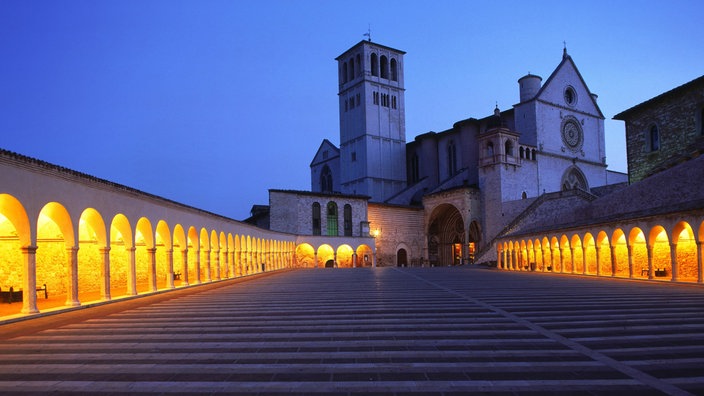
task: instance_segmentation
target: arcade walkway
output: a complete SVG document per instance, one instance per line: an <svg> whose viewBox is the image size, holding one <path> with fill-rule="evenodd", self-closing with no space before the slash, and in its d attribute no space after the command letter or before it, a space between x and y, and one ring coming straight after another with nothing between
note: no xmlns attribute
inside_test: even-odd
<svg viewBox="0 0 704 396"><path fill-rule="evenodd" d="M378 268L293 270L237 280L8 325L0 326L0 394L23 392L90 393L168 393L258 395L285 394L382 394L465 395L469 393L609 395L704 394L704 288L697 285L684 286L654 282L581 277L572 275L517 273L474 268Z"/></svg>

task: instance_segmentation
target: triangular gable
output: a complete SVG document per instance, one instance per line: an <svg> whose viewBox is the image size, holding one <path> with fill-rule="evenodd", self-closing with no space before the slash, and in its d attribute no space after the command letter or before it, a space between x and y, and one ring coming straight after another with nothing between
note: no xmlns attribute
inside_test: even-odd
<svg viewBox="0 0 704 396"><path fill-rule="evenodd" d="M327 139L324 139L318 149L310 165L311 167L318 164L329 161L334 158L338 158L340 150L333 144ZM324 154L327 150L327 159Z"/></svg>
<svg viewBox="0 0 704 396"><path fill-rule="evenodd" d="M571 57L565 53L562 60L540 89L533 99L563 105L564 86L570 85L576 90L578 101L575 108L583 111L596 113L599 117L604 118L603 114Z"/></svg>

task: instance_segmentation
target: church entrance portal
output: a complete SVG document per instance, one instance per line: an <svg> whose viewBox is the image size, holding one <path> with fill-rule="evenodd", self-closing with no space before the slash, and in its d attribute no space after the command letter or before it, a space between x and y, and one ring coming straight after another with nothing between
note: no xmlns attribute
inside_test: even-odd
<svg viewBox="0 0 704 396"><path fill-rule="evenodd" d="M462 247L465 240L465 231L464 222L459 211L452 205L444 204L437 207L432 214L428 230L428 258L431 266L445 266L458 265L462 263L464 258L464 253Z"/></svg>
<svg viewBox="0 0 704 396"><path fill-rule="evenodd" d="M397 266L400 267L407 267L408 265L407 258L407 254L406 250L402 248L398 250L397 255Z"/></svg>

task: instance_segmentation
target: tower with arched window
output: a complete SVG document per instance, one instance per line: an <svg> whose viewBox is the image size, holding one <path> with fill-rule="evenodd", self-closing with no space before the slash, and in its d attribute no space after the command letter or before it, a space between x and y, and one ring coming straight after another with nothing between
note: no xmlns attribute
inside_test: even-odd
<svg viewBox="0 0 704 396"><path fill-rule="evenodd" d="M406 187L406 150L403 67L403 56L405 52L368 41L361 41L337 57L339 77L340 151L340 174L331 176L339 179L340 192L347 194L364 195L370 196L372 201L382 202L399 191Z"/></svg>

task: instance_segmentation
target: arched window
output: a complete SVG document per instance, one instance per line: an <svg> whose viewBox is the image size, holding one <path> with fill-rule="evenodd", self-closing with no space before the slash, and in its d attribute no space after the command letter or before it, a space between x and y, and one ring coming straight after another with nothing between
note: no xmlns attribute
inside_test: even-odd
<svg viewBox="0 0 704 396"><path fill-rule="evenodd" d="M344 236L352 236L352 209L350 204L345 204L344 207L343 211L344 223L343 228L344 226Z"/></svg>
<svg viewBox="0 0 704 396"><path fill-rule="evenodd" d="M381 78L385 78L388 79L388 61L387 57L382 55L380 58L380 70Z"/></svg>
<svg viewBox="0 0 704 396"><path fill-rule="evenodd" d="M378 68L379 68L378 63L378 56L374 53L372 53L371 56L371 75L374 76L378 76L379 73Z"/></svg>
<svg viewBox="0 0 704 396"><path fill-rule="evenodd" d="M524 158L524 148L521 146L519 149L519 154L520 158Z"/></svg>
<svg viewBox="0 0 704 396"><path fill-rule="evenodd" d="M358 70L358 72L361 76L363 70L362 61L361 63L361 58L360 54L357 54L356 57L356 62Z"/></svg>
<svg viewBox="0 0 704 396"><path fill-rule="evenodd" d="M336 203L331 201L327 205L327 236L338 236L338 226L337 207Z"/></svg>
<svg viewBox="0 0 704 396"><path fill-rule="evenodd" d="M390 62L390 68L391 76L391 80L396 81L398 81L398 79L397 62L393 57Z"/></svg>
<svg viewBox="0 0 704 396"><path fill-rule="evenodd" d="M660 142L659 131L656 125L652 125L649 130L649 151L655 151L659 150L660 146Z"/></svg>
<svg viewBox="0 0 704 396"><path fill-rule="evenodd" d="M320 191L325 193L329 193L333 192L333 182L332 173L329 167L326 164L321 171L320 180Z"/></svg>
<svg viewBox="0 0 704 396"><path fill-rule="evenodd" d="M505 144L505 155L508 156L513 156L513 145L511 141L512 140L507 140Z"/></svg>
<svg viewBox="0 0 704 396"><path fill-rule="evenodd" d="M455 141L450 141L448 145L447 151L448 165L448 177L450 177L456 174L457 170L456 159L456 148L454 142Z"/></svg>
<svg viewBox="0 0 704 396"><path fill-rule="evenodd" d="M343 84L348 82L348 66L346 62L344 62L342 68L342 80Z"/></svg>
<svg viewBox="0 0 704 396"><path fill-rule="evenodd" d="M319 203L315 202L312 206L312 231L313 235L321 235L321 208Z"/></svg>
<svg viewBox="0 0 704 396"><path fill-rule="evenodd" d="M352 81L355 77L355 69L354 58L350 58L349 63L349 81Z"/></svg>
<svg viewBox="0 0 704 396"><path fill-rule="evenodd" d="M494 154L494 147L493 142L490 141L487 143L486 150L487 157L492 158L493 158Z"/></svg>
<svg viewBox="0 0 704 396"><path fill-rule="evenodd" d="M562 191L566 190L579 189L584 191L588 191L588 186L586 178L579 168L573 166L565 172L563 176L562 183Z"/></svg>
<svg viewBox="0 0 704 396"><path fill-rule="evenodd" d="M537 150L533 149L531 151L531 159L535 161L536 159L536 151Z"/></svg>

